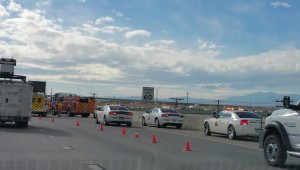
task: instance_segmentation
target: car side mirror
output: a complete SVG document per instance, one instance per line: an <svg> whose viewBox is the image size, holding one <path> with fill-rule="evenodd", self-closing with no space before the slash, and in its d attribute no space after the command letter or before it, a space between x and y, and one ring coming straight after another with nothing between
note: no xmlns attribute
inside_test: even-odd
<svg viewBox="0 0 300 170"><path fill-rule="evenodd" d="M146 113L150 113L150 110L147 110Z"/></svg>

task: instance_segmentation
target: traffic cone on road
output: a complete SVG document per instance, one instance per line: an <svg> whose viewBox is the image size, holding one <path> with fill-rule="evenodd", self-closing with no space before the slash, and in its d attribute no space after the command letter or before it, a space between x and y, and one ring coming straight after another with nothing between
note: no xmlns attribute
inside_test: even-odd
<svg viewBox="0 0 300 170"><path fill-rule="evenodd" d="M136 129L134 136L134 138L139 138L139 135L137 130Z"/></svg>
<svg viewBox="0 0 300 170"><path fill-rule="evenodd" d="M80 126L80 125L79 121L76 121L76 126Z"/></svg>
<svg viewBox="0 0 300 170"><path fill-rule="evenodd" d="M122 130L122 135L126 135L126 129L124 127Z"/></svg>
<svg viewBox="0 0 300 170"><path fill-rule="evenodd" d="M39 116L39 120L43 119L42 118L40 114Z"/></svg>
<svg viewBox="0 0 300 170"><path fill-rule="evenodd" d="M54 123L54 117L52 117L52 123Z"/></svg>
<svg viewBox="0 0 300 170"><path fill-rule="evenodd" d="M152 137L151 143L157 143L156 136L154 133Z"/></svg>
<svg viewBox="0 0 300 170"><path fill-rule="evenodd" d="M100 131L104 131L103 126L101 123L99 130Z"/></svg>
<svg viewBox="0 0 300 170"><path fill-rule="evenodd" d="M188 139L187 141L184 149L184 151L192 151L190 147L190 143Z"/></svg>

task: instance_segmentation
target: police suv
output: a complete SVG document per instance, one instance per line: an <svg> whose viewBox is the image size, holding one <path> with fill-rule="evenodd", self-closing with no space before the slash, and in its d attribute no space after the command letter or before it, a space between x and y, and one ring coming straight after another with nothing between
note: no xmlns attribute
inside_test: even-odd
<svg viewBox="0 0 300 170"><path fill-rule="evenodd" d="M260 132L259 137L259 144L260 148L263 148L264 155L265 159L269 165L277 167L278 166L282 167L285 163L288 155L294 157L300 158L300 101L297 102L296 105L290 105L290 96L284 96L283 103L284 109L280 109L275 111L269 116L266 118L264 130Z"/></svg>

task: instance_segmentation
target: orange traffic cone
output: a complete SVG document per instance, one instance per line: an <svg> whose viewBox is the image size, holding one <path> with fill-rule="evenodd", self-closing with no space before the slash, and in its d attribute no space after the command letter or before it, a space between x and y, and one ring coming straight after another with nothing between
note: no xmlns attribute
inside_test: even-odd
<svg viewBox="0 0 300 170"><path fill-rule="evenodd" d="M124 127L122 130L122 135L126 135L126 129Z"/></svg>
<svg viewBox="0 0 300 170"><path fill-rule="evenodd" d="M134 136L134 138L139 138L139 135L137 130L136 129Z"/></svg>
<svg viewBox="0 0 300 170"><path fill-rule="evenodd" d="M104 131L103 126L101 123L99 130L100 131Z"/></svg>
<svg viewBox="0 0 300 170"><path fill-rule="evenodd" d="M155 134L154 134L151 141L153 143L157 143L156 136Z"/></svg>
<svg viewBox="0 0 300 170"><path fill-rule="evenodd" d="M42 118L40 114L39 116L39 120L43 119Z"/></svg>
<svg viewBox="0 0 300 170"><path fill-rule="evenodd" d="M189 140L187 140L184 151L192 151L190 147L190 143Z"/></svg>
<svg viewBox="0 0 300 170"><path fill-rule="evenodd" d="M80 125L79 121L76 121L76 126L80 126Z"/></svg>
<svg viewBox="0 0 300 170"><path fill-rule="evenodd" d="M52 116L52 121L54 124L54 118Z"/></svg>

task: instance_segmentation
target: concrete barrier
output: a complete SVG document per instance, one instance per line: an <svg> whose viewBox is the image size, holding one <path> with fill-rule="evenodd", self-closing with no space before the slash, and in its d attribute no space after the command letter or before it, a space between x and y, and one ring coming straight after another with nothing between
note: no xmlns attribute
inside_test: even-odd
<svg viewBox="0 0 300 170"><path fill-rule="evenodd" d="M188 114L184 114L184 119L182 129L189 130L195 130L202 131L203 129L203 123L204 119L213 117L211 116L213 115L202 115ZM143 112L142 112L137 111L133 112L133 123L141 125L142 119L142 115L145 113Z"/></svg>

